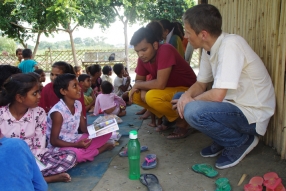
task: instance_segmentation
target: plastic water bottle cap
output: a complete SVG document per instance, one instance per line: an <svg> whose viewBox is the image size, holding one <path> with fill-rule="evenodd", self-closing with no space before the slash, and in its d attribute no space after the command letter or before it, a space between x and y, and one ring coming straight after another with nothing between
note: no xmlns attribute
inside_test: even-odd
<svg viewBox="0 0 286 191"><path fill-rule="evenodd" d="M138 135L137 131L133 130L129 132L129 138L132 139L137 139L137 135Z"/></svg>

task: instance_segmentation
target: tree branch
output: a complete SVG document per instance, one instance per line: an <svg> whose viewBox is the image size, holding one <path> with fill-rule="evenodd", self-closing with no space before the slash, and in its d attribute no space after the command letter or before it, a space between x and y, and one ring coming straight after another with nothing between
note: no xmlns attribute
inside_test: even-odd
<svg viewBox="0 0 286 191"><path fill-rule="evenodd" d="M124 21L121 17L121 16L118 11L113 5L112 7L115 11L122 23L124 24Z"/></svg>

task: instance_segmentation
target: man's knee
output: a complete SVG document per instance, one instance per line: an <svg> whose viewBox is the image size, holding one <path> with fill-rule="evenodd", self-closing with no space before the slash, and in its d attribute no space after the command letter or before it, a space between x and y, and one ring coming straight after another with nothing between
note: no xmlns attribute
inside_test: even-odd
<svg viewBox="0 0 286 191"><path fill-rule="evenodd" d="M206 106L205 102L201 101L191 101L185 105L184 112L184 117L189 124L192 125L193 123L197 123L199 118L200 117L203 112L204 114L205 109L204 107Z"/></svg>

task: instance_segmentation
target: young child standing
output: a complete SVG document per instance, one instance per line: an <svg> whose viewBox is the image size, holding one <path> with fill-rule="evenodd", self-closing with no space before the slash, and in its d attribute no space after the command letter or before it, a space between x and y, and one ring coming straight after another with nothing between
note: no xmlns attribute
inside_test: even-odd
<svg viewBox="0 0 286 191"><path fill-rule="evenodd" d="M103 67L102 72L103 73L101 77L102 81L109 81L113 86L113 80L111 76L112 76L112 69L111 67L106 65L106 66Z"/></svg>
<svg viewBox="0 0 286 191"><path fill-rule="evenodd" d="M32 51L29 49L24 49L22 52L22 56L24 60L24 61L21 62L18 67L21 69L22 73L27 73L32 72L36 69L38 69L37 62L36 63L33 59L32 61Z"/></svg>
<svg viewBox="0 0 286 191"><path fill-rule="evenodd" d="M20 74L22 73L11 76L4 84L0 96L0 106L0 130L1 134L8 138L19 138L25 141L28 145L34 156L49 168L42 170L42 174L47 182L69 182L71 179L69 175L64 172L73 167L75 163L76 159L75 153L70 151L66 152L51 153L46 147L46 114L42 108L38 107L38 104L40 96L38 79L32 74Z"/></svg>
<svg viewBox="0 0 286 191"><path fill-rule="evenodd" d="M17 59L14 64L14 66L18 67L18 66L21 62L23 58L22 55L22 50L23 49L19 48L17 49L16 50L16 55Z"/></svg>
<svg viewBox="0 0 286 191"><path fill-rule="evenodd" d="M54 151L65 150L71 150L75 152L77 158L77 162L93 161L94 157L103 152L104 151L114 148L113 144L107 142L111 136L111 133L92 139L88 139L87 128L86 121L81 113L82 109L82 105L78 100L81 96L81 89L75 75L69 74L62 74L55 79L54 84L54 90L60 101L52 108L48 114L47 121L47 131L48 147ZM78 129L79 127L84 134L78 134Z"/></svg>
<svg viewBox="0 0 286 191"><path fill-rule="evenodd" d="M113 91L113 87L111 83L107 81L103 81L101 85L102 92L103 93L97 96L94 111L94 115L98 115L100 110L104 112L104 115L113 114L117 115L118 116L122 116L126 115L125 107L126 105L125 101L120 97L113 93L110 93Z"/></svg>
<svg viewBox="0 0 286 191"><path fill-rule="evenodd" d="M53 87L53 83L56 78L61 75L66 73L75 74L72 66L69 64L65 62L61 61L57 62L56 62L52 65L52 69L50 75L51 82L48 84L42 89L40 103L39 101L39 106L43 108L44 109L47 114L53 106L59 101L59 99L54 92ZM82 98L81 96L79 100L84 106L84 99L83 94L82 92ZM86 110L82 110L84 116L86 116Z"/></svg>
<svg viewBox="0 0 286 191"><path fill-rule="evenodd" d="M91 77L89 75L85 74L81 74L78 78L78 80L84 94L84 101L86 112L87 112L94 109L93 108L95 103L95 96L91 87Z"/></svg>

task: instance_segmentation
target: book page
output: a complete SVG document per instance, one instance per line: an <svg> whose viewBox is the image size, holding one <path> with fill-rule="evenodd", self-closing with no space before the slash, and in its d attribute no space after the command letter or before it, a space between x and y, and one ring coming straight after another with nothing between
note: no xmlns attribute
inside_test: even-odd
<svg viewBox="0 0 286 191"><path fill-rule="evenodd" d="M40 170L41 171L47 168L47 166L45 165L39 160L35 157L36 163L38 166Z"/></svg>

